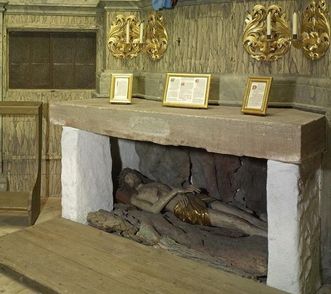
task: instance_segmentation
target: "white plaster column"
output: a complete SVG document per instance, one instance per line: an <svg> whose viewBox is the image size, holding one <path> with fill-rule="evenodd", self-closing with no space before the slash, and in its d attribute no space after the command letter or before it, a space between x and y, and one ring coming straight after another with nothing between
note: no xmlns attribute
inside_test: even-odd
<svg viewBox="0 0 331 294"><path fill-rule="evenodd" d="M268 230L268 250L269 252L267 285L295 294L308 294L315 293L320 285L320 250L319 246L320 230L319 205L320 181L320 160L314 159L301 166L294 164L285 163L269 160L268 165L267 192Z"/></svg>
<svg viewBox="0 0 331 294"><path fill-rule="evenodd" d="M86 217L89 212L101 209L109 210L113 210L113 185L111 177L112 167L112 162L109 137L88 132L68 127L63 127L62 138L62 172L61 176L62 186L62 217L81 223L86 223Z"/></svg>

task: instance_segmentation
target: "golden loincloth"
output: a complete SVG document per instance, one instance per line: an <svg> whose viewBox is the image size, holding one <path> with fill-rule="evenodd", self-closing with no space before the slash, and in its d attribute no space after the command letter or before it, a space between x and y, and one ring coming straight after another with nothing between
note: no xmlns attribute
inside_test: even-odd
<svg viewBox="0 0 331 294"><path fill-rule="evenodd" d="M179 201L175 206L174 209L174 213L176 217L185 222L192 224L196 224L209 226L211 225L207 207L206 203L201 199L200 200L199 195L194 195L196 196L187 196L188 198L188 203L186 206Z"/></svg>

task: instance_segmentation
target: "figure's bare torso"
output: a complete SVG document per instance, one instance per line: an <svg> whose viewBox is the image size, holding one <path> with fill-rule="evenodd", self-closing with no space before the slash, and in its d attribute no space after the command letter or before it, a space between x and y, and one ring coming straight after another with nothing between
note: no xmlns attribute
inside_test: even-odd
<svg viewBox="0 0 331 294"><path fill-rule="evenodd" d="M137 193L136 197L139 199L149 202L150 204L154 204L155 203L161 199L166 197L172 190L169 186L159 183L153 182L146 184L142 184L137 187ZM176 205L178 201L178 197L176 196L166 205L165 210L172 211L173 211L174 206Z"/></svg>

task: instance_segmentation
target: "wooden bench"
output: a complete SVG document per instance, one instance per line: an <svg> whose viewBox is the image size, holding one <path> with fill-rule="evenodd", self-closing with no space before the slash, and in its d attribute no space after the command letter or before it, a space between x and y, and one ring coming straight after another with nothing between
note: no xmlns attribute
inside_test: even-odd
<svg viewBox="0 0 331 294"><path fill-rule="evenodd" d="M27 222L29 225L33 225L39 216L40 210L41 175L41 171L42 133L42 103L38 102L29 102L13 101L7 102L0 102L0 115L25 115L36 116L36 135L35 139L37 168L37 174L35 183L33 187L32 191L13 192L8 191L4 192L0 192L0 213L6 213L23 215L27 217Z"/></svg>

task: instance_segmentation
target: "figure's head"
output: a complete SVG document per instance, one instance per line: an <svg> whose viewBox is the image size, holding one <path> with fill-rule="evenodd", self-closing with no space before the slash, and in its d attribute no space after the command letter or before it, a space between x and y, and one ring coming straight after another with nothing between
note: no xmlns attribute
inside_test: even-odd
<svg viewBox="0 0 331 294"><path fill-rule="evenodd" d="M128 168L126 168L122 170L119 176L119 189L136 189L139 185L143 183L143 177L138 171Z"/></svg>
<svg viewBox="0 0 331 294"><path fill-rule="evenodd" d="M143 183L143 179L144 179L143 175L141 174L137 171L129 168L124 168L121 172L119 176L119 187L115 195L117 201L121 203L129 204L131 198L133 194L137 193L136 189L139 185Z"/></svg>

